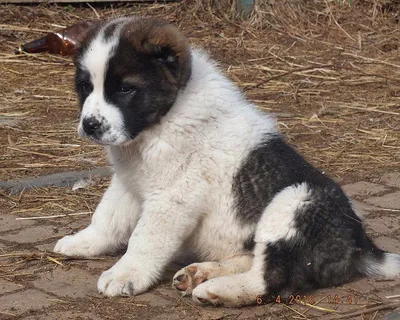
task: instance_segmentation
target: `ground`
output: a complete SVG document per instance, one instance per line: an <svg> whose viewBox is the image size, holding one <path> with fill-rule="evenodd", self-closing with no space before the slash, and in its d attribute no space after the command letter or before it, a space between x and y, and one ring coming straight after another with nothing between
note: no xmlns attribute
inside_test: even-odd
<svg viewBox="0 0 400 320"><path fill-rule="evenodd" d="M89 223L91 215L108 183L107 169L81 182L79 189L72 182L86 176L79 171L96 170L107 165L101 148L76 136L77 103L73 88L73 66L71 58L46 54L32 55L13 55L13 48L17 45L83 19L92 19L136 13L161 17L179 26L194 44L203 47L218 61L222 70L242 88L247 97L267 112L275 112L281 130L290 142L312 163L322 169L340 183L357 204L365 218L368 234L384 249L400 254L400 104L399 5L388 1L312 1L258 6L248 21L233 20L228 9L211 6L206 0L168 4L95 6L0 6L0 214L0 319L400 319L400 279L354 279L340 287L317 290L288 304L278 303L234 309L198 306L188 298L183 298L170 287L171 275L176 266L171 266L164 282L143 295L126 298L104 298L96 292L96 282L101 272L113 264L119 257L103 257L87 260L66 258L51 252L57 239L80 230ZM31 189L38 181L34 177L73 171L67 178L46 179L41 188ZM4 182L23 179L24 188L7 189Z"/></svg>

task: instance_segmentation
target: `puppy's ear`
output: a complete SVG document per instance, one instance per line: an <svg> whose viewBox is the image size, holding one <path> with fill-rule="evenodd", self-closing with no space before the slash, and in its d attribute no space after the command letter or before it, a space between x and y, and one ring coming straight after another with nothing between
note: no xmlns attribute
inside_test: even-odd
<svg viewBox="0 0 400 320"><path fill-rule="evenodd" d="M78 45L79 46L83 44L91 37L93 33L103 22L102 20L93 20L89 21L85 21L78 23L70 28L74 28L69 31L70 33L72 31L71 37ZM67 37L67 33L65 36Z"/></svg>
<svg viewBox="0 0 400 320"><path fill-rule="evenodd" d="M142 44L144 51L149 55L155 60L170 66L173 67L177 67L179 63L179 58L177 54L168 44L160 45L155 45L150 42L152 41L148 39L144 39Z"/></svg>
<svg viewBox="0 0 400 320"><path fill-rule="evenodd" d="M107 20L92 20L90 21L84 21L77 24L73 26L74 28L73 32L72 39L77 49L75 54L73 57L74 66L78 66L78 63L83 51L87 49L87 45L106 21Z"/></svg>
<svg viewBox="0 0 400 320"><path fill-rule="evenodd" d="M172 74L175 81L181 88L186 85L191 73L191 57L190 48L187 40L183 34L175 27L163 21L146 18L142 18L128 24L125 29L128 38L136 51L150 57L154 61L166 68Z"/></svg>

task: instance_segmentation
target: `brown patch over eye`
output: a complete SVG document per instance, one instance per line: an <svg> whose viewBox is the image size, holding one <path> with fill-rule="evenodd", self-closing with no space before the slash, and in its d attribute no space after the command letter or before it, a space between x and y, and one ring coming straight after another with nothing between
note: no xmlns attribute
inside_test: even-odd
<svg viewBox="0 0 400 320"><path fill-rule="evenodd" d="M131 85L138 88L145 88L148 84L148 83L144 78L139 75L132 74L124 77L123 76L122 83Z"/></svg>

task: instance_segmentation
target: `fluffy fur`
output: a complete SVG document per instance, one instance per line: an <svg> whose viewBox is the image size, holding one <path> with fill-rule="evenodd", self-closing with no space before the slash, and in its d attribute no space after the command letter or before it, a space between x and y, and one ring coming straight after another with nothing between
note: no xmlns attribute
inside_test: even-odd
<svg viewBox="0 0 400 320"><path fill-rule="evenodd" d="M91 223L86 229L58 241L54 251L68 255L91 256L114 252L127 246L127 251L113 267L102 274L98 282L99 291L108 296L140 294L159 281L165 266L179 254L195 255L200 262L180 270L173 279L173 286L185 294L191 294L196 302L236 306L255 303L258 295L269 297L303 292L313 287L338 285L357 273L375 276L398 276L400 271L400 255L386 253L376 247L366 236L361 220L354 211L348 198L334 182L309 164L286 144L278 132L272 116L258 111L200 50L191 48L178 30L162 21L135 17L106 21L91 32L76 58L76 86L81 108L79 134L105 146L114 174L110 185L95 212Z"/></svg>

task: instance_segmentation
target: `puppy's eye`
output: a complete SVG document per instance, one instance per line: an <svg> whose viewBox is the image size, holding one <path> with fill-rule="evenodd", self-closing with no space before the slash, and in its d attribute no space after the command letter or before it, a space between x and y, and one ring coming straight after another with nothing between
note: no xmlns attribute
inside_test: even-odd
<svg viewBox="0 0 400 320"><path fill-rule="evenodd" d="M133 86L129 84L121 84L118 89L118 92L126 94L129 93L134 93L136 90L137 89Z"/></svg>
<svg viewBox="0 0 400 320"><path fill-rule="evenodd" d="M89 82L85 82L81 83L81 88L84 93L88 95L89 94L92 92L93 88L91 83Z"/></svg>

